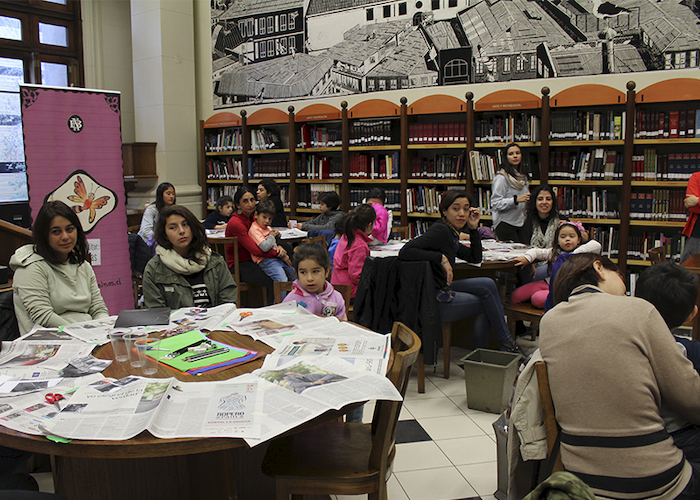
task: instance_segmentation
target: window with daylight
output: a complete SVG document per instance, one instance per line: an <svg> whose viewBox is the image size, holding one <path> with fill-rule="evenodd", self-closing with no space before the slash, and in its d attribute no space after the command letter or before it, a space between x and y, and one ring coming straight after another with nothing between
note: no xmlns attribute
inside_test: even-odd
<svg viewBox="0 0 700 500"><path fill-rule="evenodd" d="M82 47L81 41L80 0L18 0L0 1L0 106L3 110L3 118L0 122L0 202L24 202L28 201L20 105L19 83L27 83L60 86L84 86Z"/></svg>

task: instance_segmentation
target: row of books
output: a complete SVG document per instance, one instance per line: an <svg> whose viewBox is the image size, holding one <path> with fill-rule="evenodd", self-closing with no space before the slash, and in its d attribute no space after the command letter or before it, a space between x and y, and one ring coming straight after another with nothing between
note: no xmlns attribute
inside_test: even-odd
<svg viewBox="0 0 700 500"><path fill-rule="evenodd" d="M700 169L700 155L697 153L680 153L658 154L656 149L647 148L643 150L643 154L633 155L632 180L639 180L656 181L660 180L679 181L684 181L690 179L691 175Z"/></svg>
<svg viewBox="0 0 700 500"><path fill-rule="evenodd" d="M617 219L620 219L620 205L617 192L613 190L591 190L588 188L561 186L556 189L556 193L560 214L569 218Z"/></svg>
<svg viewBox="0 0 700 500"><path fill-rule="evenodd" d="M475 195L478 207L482 215L491 215L491 191L489 188L479 187L475 187Z"/></svg>
<svg viewBox="0 0 700 500"><path fill-rule="evenodd" d="M304 179L342 179L343 174L342 159L338 156L327 156L314 154L306 157L305 161L299 160L297 163L297 178Z"/></svg>
<svg viewBox="0 0 700 500"><path fill-rule="evenodd" d="M208 158L205 168L207 169L207 179L212 180L241 180L243 177L242 164L241 160L230 157L224 158Z"/></svg>
<svg viewBox="0 0 700 500"><path fill-rule="evenodd" d="M353 122L350 131L350 135L349 146L371 146L397 144L400 142L399 131L398 127L392 127L392 120L358 120Z"/></svg>
<svg viewBox="0 0 700 500"><path fill-rule="evenodd" d="M636 119L635 138L640 139L655 139L688 138L700 137L700 109L693 109L666 111L660 111L646 110L639 108L636 113Z"/></svg>
<svg viewBox="0 0 700 500"><path fill-rule="evenodd" d="M622 152L597 148L590 150L586 148L579 148L575 151L564 150L557 148L550 152L550 165L549 178L559 180L621 180L624 166L624 157Z"/></svg>
<svg viewBox="0 0 700 500"><path fill-rule="evenodd" d="M466 122L429 122L427 123L409 123L409 131L408 144L435 144L466 143Z"/></svg>
<svg viewBox="0 0 700 500"><path fill-rule="evenodd" d="M430 225L434 221L422 220L417 220L408 224L409 229L410 238L415 238L425 233Z"/></svg>
<svg viewBox="0 0 700 500"><path fill-rule="evenodd" d="M461 180L466 178L467 167L466 166L466 151L462 151L460 155L440 154L435 154L432 158L422 157L415 157L411 158L411 169L410 178L445 179L457 179Z"/></svg>
<svg viewBox="0 0 700 500"><path fill-rule="evenodd" d="M685 194L684 190L653 189L651 193L635 192L631 193L630 208L630 218L641 220L668 221L684 222L688 218L688 213L684 205Z"/></svg>
<svg viewBox="0 0 700 500"><path fill-rule="evenodd" d="M385 154L371 154L354 152L350 153L350 170L349 175L350 179L400 179L400 169L399 152Z"/></svg>
<svg viewBox="0 0 700 500"><path fill-rule="evenodd" d="M322 125L302 124L298 132L297 143L297 147L303 148L342 147L342 129L339 127L329 127Z"/></svg>
<svg viewBox="0 0 700 500"><path fill-rule="evenodd" d="M216 152L242 150L243 148L243 144L242 129L238 128L229 128L225 129L221 129L218 134L205 134L205 152Z"/></svg>
<svg viewBox="0 0 700 500"><path fill-rule="evenodd" d="M475 120L475 140L477 143L510 142L536 142L541 140L541 120L539 116L522 112L507 113L503 116L492 116Z"/></svg>
<svg viewBox="0 0 700 500"><path fill-rule="evenodd" d="M609 110L600 112L590 111L560 111L556 110L551 113L551 124L550 139L563 141L586 140L623 140L626 123L626 112Z"/></svg>
<svg viewBox="0 0 700 500"><path fill-rule="evenodd" d="M321 209L317 201L318 196L321 192L334 191L339 194L339 187L332 184L301 184L297 186L297 205L299 208L316 209Z"/></svg>
<svg viewBox="0 0 700 500"><path fill-rule="evenodd" d="M416 186L407 189L406 195L407 205L407 212L414 213L439 214L439 206L444 190L431 186Z"/></svg>
<svg viewBox="0 0 700 500"><path fill-rule="evenodd" d="M261 150L278 149L282 148L281 140L279 135L275 129L261 128L251 130L251 143L250 150Z"/></svg>
<svg viewBox="0 0 700 500"><path fill-rule="evenodd" d="M387 210L394 211L399 211L401 208L401 190L392 188L388 189L384 189L386 198L384 206ZM369 194L369 188L352 188L350 191L350 207L354 208L362 204Z"/></svg>
<svg viewBox="0 0 700 500"><path fill-rule="evenodd" d="M589 237L597 241L601 244L601 255L612 259L619 257L619 243L620 233L619 228L609 227L594 227L589 230Z"/></svg>
<svg viewBox="0 0 700 500"><path fill-rule="evenodd" d="M679 262L685 243L680 231L672 235L666 233L646 232L641 235L629 235L628 240L627 259L649 260L649 250L660 246L666 247L666 257L668 261Z"/></svg>
<svg viewBox="0 0 700 500"><path fill-rule="evenodd" d="M207 202L208 206L215 206L218 199L222 196L227 195L233 197L236 191L241 186L237 185L223 185L219 186L207 187ZM285 208L290 208L289 197L289 190L287 186L280 186L280 197Z"/></svg>
<svg viewBox="0 0 700 500"><path fill-rule="evenodd" d="M285 156L283 157L276 157L248 158L248 179L273 178L289 178L289 158Z"/></svg>
<svg viewBox="0 0 700 500"><path fill-rule="evenodd" d="M472 179L476 181L492 181L504 161L502 150L497 150L493 156L476 150L472 150L469 154L470 166L472 174ZM532 152L523 151L522 159L519 170L526 175L530 180L535 179L539 179L540 174L539 169L539 160L537 154Z"/></svg>

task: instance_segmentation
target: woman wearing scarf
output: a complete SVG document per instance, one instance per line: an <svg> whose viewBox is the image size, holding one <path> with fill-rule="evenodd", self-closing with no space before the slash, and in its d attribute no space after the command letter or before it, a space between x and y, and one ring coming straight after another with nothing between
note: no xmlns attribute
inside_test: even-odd
<svg viewBox="0 0 700 500"><path fill-rule="evenodd" d="M492 184L491 195L491 203L494 232L500 241L521 241L520 232L525 221L525 203L529 201L530 197L528 182L526 176L519 172L522 156L520 147L513 142L505 147L505 159Z"/></svg>
<svg viewBox="0 0 700 500"><path fill-rule="evenodd" d="M162 210L155 227L155 235L157 243L156 254L148 263L145 270L143 280L144 301L146 307L169 307L173 309L184 307L212 307L225 303L231 303L237 301L237 288L223 257L212 251L207 245L205 229L190 210L180 205L172 205Z"/></svg>

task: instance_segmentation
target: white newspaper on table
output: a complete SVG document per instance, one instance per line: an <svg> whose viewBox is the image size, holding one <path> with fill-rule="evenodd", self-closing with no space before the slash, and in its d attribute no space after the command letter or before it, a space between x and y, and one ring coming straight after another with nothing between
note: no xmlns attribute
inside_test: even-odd
<svg viewBox="0 0 700 500"><path fill-rule="evenodd" d="M296 239L301 238L305 238L308 236L308 232L295 228L291 229L282 227L276 227L275 229L279 231L281 240Z"/></svg>
<svg viewBox="0 0 700 500"><path fill-rule="evenodd" d="M116 381L107 378L79 388L72 397L69 404L42 426L47 433L72 439L127 440L148 429L154 436L161 438L190 437L246 437L255 438L260 435L259 417L262 406L262 395L257 389L259 381L243 384L234 379L218 382L186 383L173 378L165 379L144 378L133 376Z"/></svg>
<svg viewBox="0 0 700 500"><path fill-rule="evenodd" d="M69 365L69 359L83 357L89 355L94 346L83 342L44 340L28 340L18 339L12 342L2 341L2 351L0 355L0 375L5 375L18 379L33 379L37 380L57 377L57 372Z"/></svg>
<svg viewBox="0 0 700 500"><path fill-rule="evenodd" d="M68 403L71 396L70 392L74 390L79 386L89 384L102 377L98 374L93 374L85 377L62 379L59 383L34 393L11 397L3 397L0 401L0 425L24 433L34 435L44 435L43 425L58 414L59 408L63 409ZM58 407L48 402L45 397L47 393L60 393L65 398L58 402Z"/></svg>
<svg viewBox="0 0 700 500"><path fill-rule="evenodd" d="M261 386L264 395L262 431L259 439L246 438L246 442L252 446L283 433L331 409L337 410L349 404L373 399L388 400L401 400L401 395L388 378L365 371L359 371L342 359L316 356L312 358L297 358L291 362L271 370L259 369L252 373L237 378L241 380L254 375L267 382Z"/></svg>
<svg viewBox="0 0 700 500"><path fill-rule="evenodd" d="M495 240L482 240L483 256L483 260L488 261L510 261L524 254L528 248L526 245L519 243L507 242L503 242Z"/></svg>
<svg viewBox="0 0 700 500"><path fill-rule="evenodd" d="M290 362L296 357L308 357L323 356L340 358L352 365L359 371L368 371L382 376L386 374L390 358L391 342L390 334L383 335L367 331L353 325L342 323L332 331L333 337L318 335L329 331L321 332L312 330L292 336L284 338L280 346L271 354L267 354L262 369L273 369Z"/></svg>

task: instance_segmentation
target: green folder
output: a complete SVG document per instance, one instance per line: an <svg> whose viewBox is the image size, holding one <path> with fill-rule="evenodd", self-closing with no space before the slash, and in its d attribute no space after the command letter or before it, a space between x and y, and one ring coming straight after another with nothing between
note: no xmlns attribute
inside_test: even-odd
<svg viewBox="0 0 700 500"><path fill-rule="evenodd" d="M251 352L248 350L237 348L208 339L203 333L198 330L191 330L191 331L161 340L160 347L160 357L159 361L182 372L187 372L191 370L232 361L245 356ZM171 358L165 356L203 340L216 344L218 348L226 348L226 351L196 360L188 360L189 357L201 354L188 351ZM212 352L213 348L208 351Z"/></svg>

